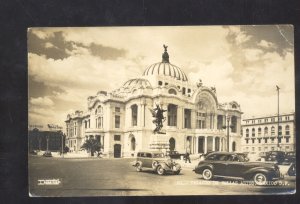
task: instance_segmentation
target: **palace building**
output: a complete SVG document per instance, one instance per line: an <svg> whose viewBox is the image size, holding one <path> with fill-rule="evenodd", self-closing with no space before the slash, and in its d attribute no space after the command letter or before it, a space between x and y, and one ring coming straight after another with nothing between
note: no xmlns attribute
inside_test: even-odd
<svg viewBox="0 0 300 204"><path fill-rule="evenodd" d="M151 65L145 69L142 75L127 81L120 87L111 92L103 91L99 91L96 95L87 97L87 111L78 111L67 115L66 126L67 144L71 151L79 152L82 145L88 138L96 138L101 144L103 153L109 157L128 157L133 156L141 149L149 149L149 144L155 128L151 111L148 109L152 109L159 105L165 110L164 115L166 119L163 124L163 128L169 140L169 146L170 150L176 150L180 152L189 152L193 154L200 153L205 153L209 151L227 151L227 135L229 138L229 151L240 151L241 134L241 109L239 104L234 101L226 103L219 103L216 92L216 88L204 86L200 80L197 84L192 84L183 70L169 61L169 56L166 45L165 50L162 56L162 61Z"/></svg>
<svg viewBox="0 0 300 204"><path fill-rule="evenodd" d="M274 115L259 117L255 117L243 119L242 130L242 151L247 152L265 152L269 151L278 150L287 152L296 150L295 133L295 113L290 113L288 114L283 114L279 115Z"/></svg>

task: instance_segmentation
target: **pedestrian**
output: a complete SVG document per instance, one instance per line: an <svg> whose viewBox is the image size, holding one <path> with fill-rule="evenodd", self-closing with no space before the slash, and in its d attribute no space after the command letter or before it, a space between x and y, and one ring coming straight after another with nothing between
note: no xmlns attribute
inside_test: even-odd
<svg viewBox="0 0 300 204"><path fill-rule="evenodd" d="M185 157L185 162L186 164L188 160L190 164L191 162L190 157L188 152L186 152Z"/></svg>

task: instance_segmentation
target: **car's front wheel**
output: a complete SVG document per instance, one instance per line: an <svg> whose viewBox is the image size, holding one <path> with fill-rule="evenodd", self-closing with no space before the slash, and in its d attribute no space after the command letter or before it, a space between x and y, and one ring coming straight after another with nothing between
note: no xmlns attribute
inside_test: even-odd
<svg viewBox="0 0 300 204"><path fill-rule="evenodd" d="M265 174L261 173L256 173L253 178L254 184L257 185L265 185L267 181L267 176Z"/></svg>
<svg viewBox="0 0 300 204"><path fill-rule="evenodd" d="M181 170L178 170L174 172L175 175L179 175L180 171Z"/></svg>
<svg viewBox="0 0 300 204"><path fill-rule="evenodd" d="M142 170L141 165L142 164L138 163L136 165L136 170L137 172L141 172Z"/></svg>
<svg viewBox="0 0 300 204"><path fill-rule="evenodd" d="M164 175L165 173L165 171L161 165L157 166L157 169L156 170L159 175Z"/></svg>
<svg viewBox="0 0 300 204"><path fill-rule="evenodd" d="M202 175L205 180L211 180L213 176L213 174L212 170L207 168L208 169L204 169L202 173Z"/></svg>

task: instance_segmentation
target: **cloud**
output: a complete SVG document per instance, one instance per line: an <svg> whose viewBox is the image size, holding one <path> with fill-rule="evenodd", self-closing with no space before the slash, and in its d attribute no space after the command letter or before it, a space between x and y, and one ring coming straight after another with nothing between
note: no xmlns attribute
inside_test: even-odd
<svg viewBox="0 0 300 204"><path fill-rule="evenodd" d="M193 66L197 67L199 71L197 72L192 72L189 74L189 78L191 82L195 84L198 81L199 77L202 81L204 86L214 87L215 86L218 94L219 93L226 95L232 95L234 92L233 82L230 76L232 73L234 69L231 63L228 58L220 57L209 64L205 64L200 62L195 61L191 66L193 67Z"/></svg>
<svg viewBox="0 0 300 204"><path fill-rule="evenodd" d="M276 45L274 43L268 42L264 40L261 40L257 45L263 48L268 48L266 49L271 48L276 48Z"/></svg>
<svg viewBox="0 0 300 204"><path fill-rule="evenodd" d="M228 27L229 31L229 34L227 35L231 36L231 37L235 43L235 44L240 45L248 41L252 38L252 36L247 34L246 32L242 31L240 26L230 26Z"/></svg>
<svg viewBox="0 0 300 204"><path fill-rule="evenodd" d="M260 59L260 57L263 53L264 52L260 49L256 49L250 48L252 49L244 49L244 53L246 60L251 61L256 61Z"/></svg>
<svg viewBox="0 0 300 204"><path fill-rule="evenodd" d="M31 98L30 101L31 104L37 106L53 106L54 104L52 100L50 98L46 97L40 97L36 98Z"/></svg>

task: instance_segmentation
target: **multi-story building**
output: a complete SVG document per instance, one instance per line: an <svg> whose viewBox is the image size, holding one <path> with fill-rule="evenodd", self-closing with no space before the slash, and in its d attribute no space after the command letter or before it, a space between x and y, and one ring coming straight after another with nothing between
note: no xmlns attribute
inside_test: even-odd
<svg viewBox="0 0 300 204"><path fill-rule="evenodd" d="M56 125L48 124L47 126L32 124L31 123L28 127L28 147L29 151L36 150L41 150L45 151L48 148L49 151L61 151L62 147L63 144L64 146L64 142L61 141L65 139L62 130L63 128Z"/></svg>
<svg viewBox="0 0 300 204"><path fill-rule="evenodd" d="M168 53L165 47L161 62L155 63L146 68L142 76L129 80L123 84L123 86L111 92L99 91L97 95L88 97L86 111L78 111L67 115L66 126L67 144L72 151L78 151L87 138L96 138L103 146L103 153L109 156L119 157L122 156L131 156L141 149L148 149L151 137L155 127L150 109L152 109L159 105L166 111L165 114L166 119L163 124L163 128L169 140L169 145L171 150L175 149L182 152L187 151L191 153L204 153L215 150L223 151L227 150L227 128L231 126L230 131L228 131L230 151L240 151L241 113L240 105L234 101L226 103L219 103L215 87L207 87L202 84L201 80L197 83L193 84L189 81L187 75L183 72L181 68L170 63Z"/></svg>
<svg viewBox="0 0 300 204"><path fill-rule="evenodd" d="M290 151L295 151L295 116L294 112L289 114L283 114L279 115L279 122L278 119L278 115L267 116L261 117L255 117L243 119L242 126L242 151L247 152L265 152L273 150Z"/></svg>

